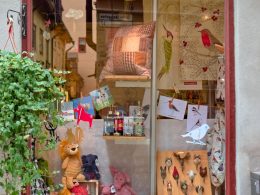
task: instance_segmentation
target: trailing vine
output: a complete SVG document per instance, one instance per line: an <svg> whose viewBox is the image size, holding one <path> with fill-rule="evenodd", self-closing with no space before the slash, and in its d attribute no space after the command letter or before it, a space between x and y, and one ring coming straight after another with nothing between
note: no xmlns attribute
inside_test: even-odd
<svg viewBox="0 0 260 195"><path fill-rule="evenodd" d="M43 123L43 119L49 112L49 106L56 101L61 99L63 95L60 91L59 86L65 83L62 77L56 77L54 72L43 68L40 64L33 61L27 57L22 57L21 54L17 54L5 51L0 51L0 109L1 107L0 117L0 186L2 186L7 194L15 195L20 193L21 187L29 185L36 179L41 178L41 173L35 166L32 160L32 152L29 146L26 137L30 136L42 143L46 143L47 136L42 129Z"/></svg>

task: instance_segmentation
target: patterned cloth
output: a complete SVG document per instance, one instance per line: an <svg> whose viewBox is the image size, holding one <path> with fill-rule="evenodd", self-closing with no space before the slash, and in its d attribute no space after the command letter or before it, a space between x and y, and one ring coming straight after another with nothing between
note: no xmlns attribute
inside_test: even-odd
<svg viewBox="0 0 260 195"><path fill-rule="evenodd" d="M155 26L155 22L147 24L142 25L130 26L119 28L114 37L112 43L109 48L108 53L106 65L102 71L100 77L100 81L107 75L115 74L116 75L141 75L151 77L152 52L152 46Z"/></svg>
<svg viewBox="0 0 260 195"><path fill-rule="evenodd" d="M219 68L218 71L217 84L216 95L216 99L219 100L223 100L221 101L225 100L225 69L224 58L223 56L219 56L218 59Z"/></svg>
<svg viewBox="0 0 260 195"><path fill-rule="evenodd" d="M218 187L224 182L225 176L225 124L225 115L224 108L220 108L220 109L216 111L216 114L214 126L208 133L207 140L207 147L209 159L209 166L212 184L216 187Z"/></svg>

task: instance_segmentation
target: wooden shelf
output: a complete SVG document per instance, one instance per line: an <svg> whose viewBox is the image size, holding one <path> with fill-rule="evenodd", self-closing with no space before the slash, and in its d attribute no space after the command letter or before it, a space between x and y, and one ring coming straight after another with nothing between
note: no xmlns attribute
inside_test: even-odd
<svg viewBox="0 0 260 195"><path fill-rule="evenodd" d="M104 81L114 81L112 82L117 81L148 81L150 80L148 76L132 75L107 75L109 76L105 76Z"/></svg>
<svg viewBox="0 0 260 195"><path fill-rule="evenodd" d="M99 180L84 180L82 181L77 181L80 183L99 183Z"/></svg>
<svg viewBox="0 0 260 195"><path fill-rule="evenodd" d="M144 136L103 136L103 139L108 140L144 140L147 138Z"/></svg>
<svg viewBox="0 0 260 195"><path fill-rule="evenodd" d="M132 88L150 88L151 86L151 81L148 76L130 75L108 75L110 76L106 76L104 79L105 82L113 82L115 83L115 87Z"/></svg>

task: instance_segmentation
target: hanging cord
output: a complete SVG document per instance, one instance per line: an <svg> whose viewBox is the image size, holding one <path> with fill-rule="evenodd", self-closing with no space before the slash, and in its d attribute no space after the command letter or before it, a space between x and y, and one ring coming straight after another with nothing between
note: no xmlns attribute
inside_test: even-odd
<svg viewBox="0 0 260 195"><path fill-rule="evenodd" d="M10 40L13 49L15 53L18 53L14 38L14 30L13 26L14 20L12 16L10 16L7 18L8 32L8 38L3 49L5 50L8 43Z"/></svg>

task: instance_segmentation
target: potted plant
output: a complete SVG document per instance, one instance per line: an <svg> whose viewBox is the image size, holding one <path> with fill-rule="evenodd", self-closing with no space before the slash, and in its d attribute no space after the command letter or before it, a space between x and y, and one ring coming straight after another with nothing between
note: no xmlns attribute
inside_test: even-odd
<svg viewBox="0 0 260 195"><path fill-rule="evenodd" d="M33 138L42 143L45 143L48 137L42 128L44 117L50 113L49 108L52 103L64 97L59 88L65 81L60 77L56 77L53 71L45 69L39 64L35 62L28 57L22 57L22 54L17 54L5 51L0 51L0 109L1 107L0 117L0 185L5 190L6 194L10 194L15 195L20 193L22 186L26 186L32 184L34 180L41 177L41 173L32 160L33 154L27 139ZM58 116L53 118L58 120Z"/></svg>

